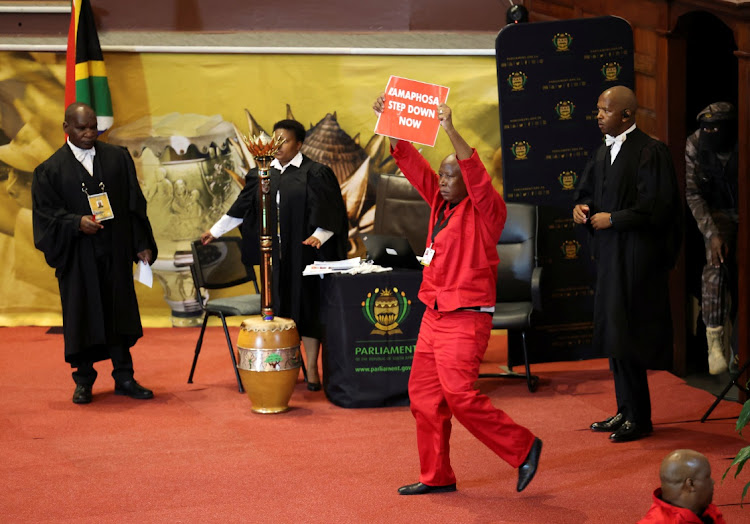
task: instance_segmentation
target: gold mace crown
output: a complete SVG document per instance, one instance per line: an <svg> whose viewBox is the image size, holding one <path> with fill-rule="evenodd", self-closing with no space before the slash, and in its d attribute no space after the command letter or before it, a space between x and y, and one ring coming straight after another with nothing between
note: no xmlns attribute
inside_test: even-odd
<svg viewBox="0 0 750 524"><path fill-rule="evenodd" d="M248 150L255 158L264 157L273 157L281 147L285 140L285 139L282 135L272 137L264 133L257 135L253 135L249 138L245 135L240 133L241 138Z"/></svg>

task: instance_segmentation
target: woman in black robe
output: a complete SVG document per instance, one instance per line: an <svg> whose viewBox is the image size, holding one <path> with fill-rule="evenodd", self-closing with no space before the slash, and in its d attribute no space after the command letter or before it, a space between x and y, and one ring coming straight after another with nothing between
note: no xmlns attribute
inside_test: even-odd
<svg viewBox="0 0 750 524"><path fill-rule="evenodd" d="M299 153L306 134L303 125L293 120L284 120L274 124L274 134L286 138L271 166L270 175L271 224L278 224L277 234L273 235L272 259L273 273L273 310L279 316L292 318L297 325L307 357L308 390L316 391L321 388L317 365L322 330L319 318L320 292L320 278L316 276L302 277L303 268L317 260L339 260L346 257L348 222L340 187L334 173L329 167L314 161ZM257 168L247 173L245 186L227 213L208 231L201 236L202 242L207 243L240 224L243 241L243 261L250 266L260 264L259 233L260 207Z"/></svg>

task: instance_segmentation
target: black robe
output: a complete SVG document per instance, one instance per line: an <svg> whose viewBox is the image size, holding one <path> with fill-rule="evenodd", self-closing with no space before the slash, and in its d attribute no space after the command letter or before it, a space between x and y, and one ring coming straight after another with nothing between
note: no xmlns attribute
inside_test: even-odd
<svg viewBox="0 0 750 524"><path fill-rule="evenodd" d="M47 263L54 268L59 284L62 306L66 361L74 365L81 361L96 361L109 358L105 344L124 344L130 347L143 334L133 280L133 262L137 262L137 252L150 248L155 261L157 249L146 212L146 203L137 180L134 164L126 149L97 141L93 178L83 167L66 143L34 170L32 185L33 230L35 246L44 253ZM100 193L99 181L104 183L115 218L101 222L104 228L94 235L85 235L79 229L81 217L92 214L86 194L82 190L82 183L86 184L89 195Z"/></svg>
<svg viewBox="0 0 750 524"><path fill-rule="evenodd" d="M276 196L280 189L279 211L281 215L279 225L281 240L281 249L279 249L279 235L273 230L272 264L273 268L273 291L272 296L274 313L283 317L290 317L295 321L300 335L320 338L319 309L320 277L316 276L306 277L301 276L305 266L317 260L339 260L346 257L348 230L347 214L337 179L329 167L303 156L303 161L299 168L290 165L283 174L274 168L270 169L271 224L276 224L277 215ZM230 216L243 219L241 230L243 241L243 261L248 265L260 265L259 233L260 205L257 168L246 175L246 184L236 201L226 213ZM318 227L335 233L319 250L302 244Z"/></svg>
<svg viewBox="0 0 750 524"><path fill-rule="evenodd" d="M592 252L597 266L594 312L594 347L610 357L635 360L648 369L669 369L672 361L672 326L669 300L668 273L674 264L681 240L682 212L681 200L670 152L664 144L636 129L628 134L614 162L610 165L609 147L602 145L586 166L575 195L576 204L589 204L591 217L600 212L611 212L613 228L596 231L590 227Z"/></svg>

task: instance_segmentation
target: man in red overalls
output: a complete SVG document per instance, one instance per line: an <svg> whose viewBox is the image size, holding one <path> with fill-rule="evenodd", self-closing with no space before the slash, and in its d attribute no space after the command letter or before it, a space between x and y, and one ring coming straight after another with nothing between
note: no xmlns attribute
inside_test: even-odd
<svg viewBox="0 0 750 524"><path fill-rule="evenodd" d="M487 348L495 302L498 258L496 249L507 215L505 202L493 187L489 176L477 154L453 127L451 109L443 103L438 109L440 123L456 151L444 159L437 174L410 143L391 138L391 154L404 175L431 206L431 216L424 261L423 280L418 297L426 306L413 359L409 385L411 409L416 421L421 471L418 483L400 487L399 494L410 495L456 491L456 478L450 464L449 443L452 415L476 437L510 465L519 469L517 491L523 491L536 472L543 442L491 404L490 399L474 388L483 356ZM385 107L385 95L381 95L372 107L379 115Z"/></svg>

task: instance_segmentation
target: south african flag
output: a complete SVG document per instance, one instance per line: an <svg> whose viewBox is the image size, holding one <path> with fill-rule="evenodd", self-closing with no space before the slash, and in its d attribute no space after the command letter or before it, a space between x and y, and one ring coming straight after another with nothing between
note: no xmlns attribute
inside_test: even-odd
<svg viewBox="0 0 750 524"><path fill-rule="evenodd" d="M69 30L66 61L67 65L66 74L65 107L74 102L83 102L91 106L96 111L98 122L98 129L100 133L112 126L113 120L113 113L111 99L105 67L91 7L89 0L72 0L72 10Z"/></svg>

